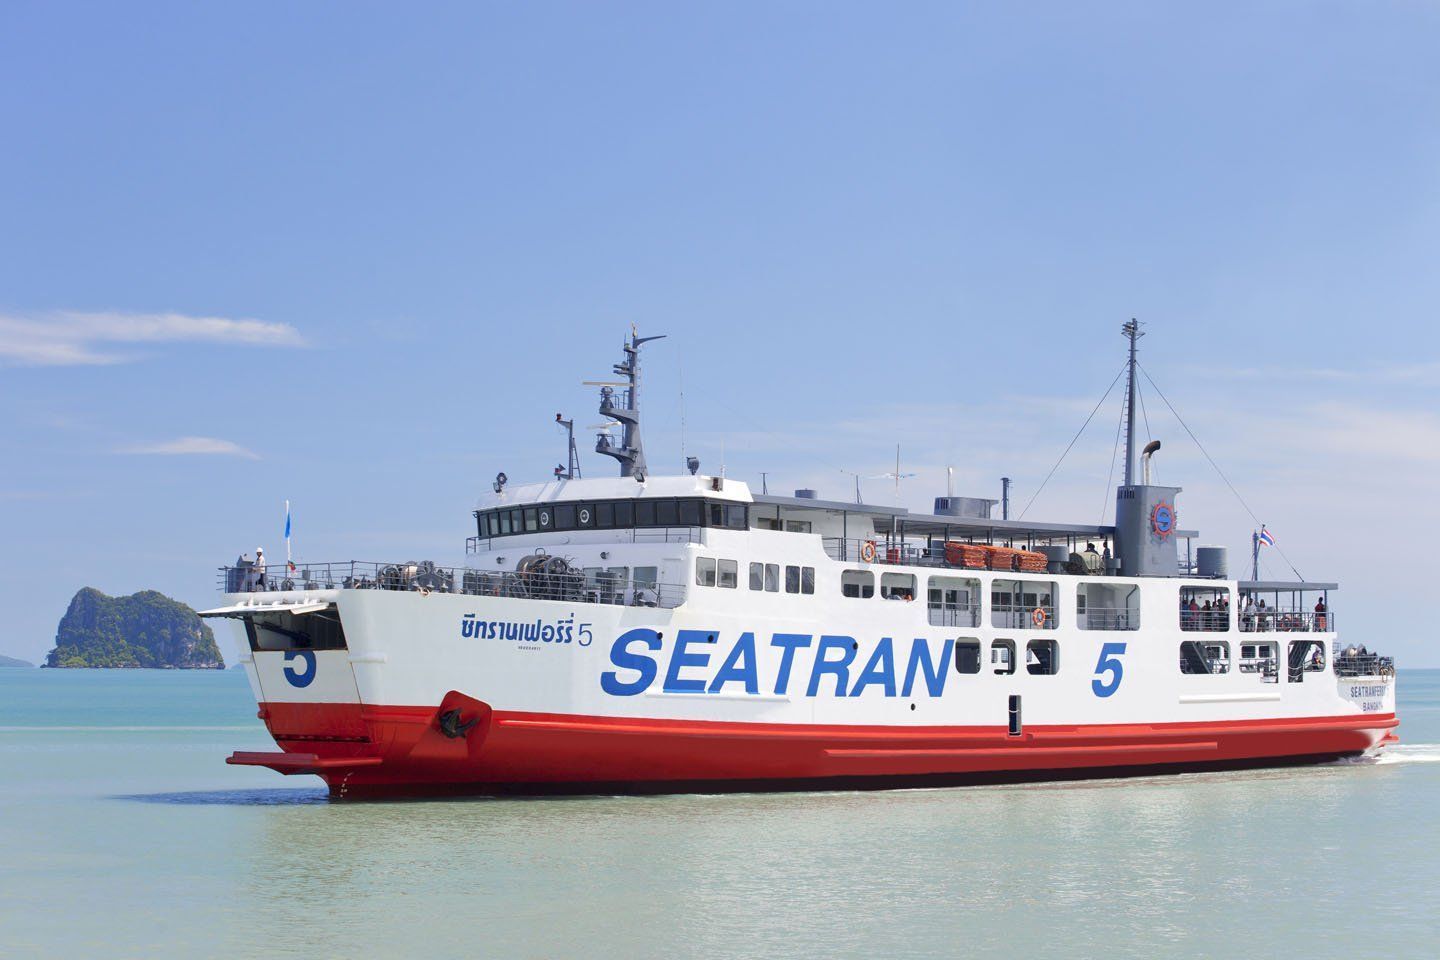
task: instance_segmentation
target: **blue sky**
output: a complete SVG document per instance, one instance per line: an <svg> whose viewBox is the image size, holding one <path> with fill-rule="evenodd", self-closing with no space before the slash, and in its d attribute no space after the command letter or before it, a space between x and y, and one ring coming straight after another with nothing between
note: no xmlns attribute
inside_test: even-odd
<svg viewBox="0 0 1440 960"><path fill-rule="evenodd" d="M8 4L0 12L0 465L5 653L39 660L74 589L159 589L199 606L213 598L214 568L260 543L279 554L282 500L294 500L297 553L310 559L454 558L470 528L473 499L496 472L540 479L563 454L555 410L595 423L593 395L578 381L606 373L628 323L670 337L650 348L648 445L653 469L679 469L683 383L686 448L731 476L844 495L851 471L883 473L902 445L902 502L923 508L955 466L961 492L993 496L1007 473L1023 505L1120 367L1123 319L1147 321L1142 360L1303 574L1345 582L1334 604L1345 637L1397 651L1409 665L1440 665L1413 612L1427 601L1394 587L1428 577L1417 561L1440 528L1430 477L1440 462L1440 341L1432 318L1440 295L1440 9L1424 4L899 4ZM1253 522L1150 393L1146 399L1161 480L1182 485L1181 522L1243 555ZM1118 412L1112 397L1030 512L1045 519L1099 519ZM866 496L893 500L894 489L872 480ZM587 471L614 468L582 453Z"/></svg>

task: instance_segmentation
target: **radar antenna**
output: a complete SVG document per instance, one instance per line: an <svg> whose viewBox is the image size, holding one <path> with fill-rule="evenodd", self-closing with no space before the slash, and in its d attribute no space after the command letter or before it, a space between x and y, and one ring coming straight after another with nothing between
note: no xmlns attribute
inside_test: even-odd
<svg viewBox="0 0 1440 960"><path fill-rule="evenodd" d="M623 379L617 382L591 382L600 386L599 414L618 422L624 429L619 445L607 432L598 433L595 449L597 453L615 458L619 463L622 477L633 477L639 482L644 482L647 472L640 429L639 385L640 381L639 349L644 343L663 338L664 335L640 338L632 324L631 336L623 347L625 359L612 367L613 372Z"/></svg>

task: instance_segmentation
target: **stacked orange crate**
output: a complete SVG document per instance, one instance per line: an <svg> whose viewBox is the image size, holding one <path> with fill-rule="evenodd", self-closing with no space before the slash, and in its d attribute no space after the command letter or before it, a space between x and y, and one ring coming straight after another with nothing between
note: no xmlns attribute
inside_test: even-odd
<svg viewBox="0 0 1440 960"><path fill-rule="evenodd" d="M984 545L952 541L948 541L945 547L945 555L947 563L958 566L983 569L988 565L987 547Z"/></svg>
<svg viewBox="0 0 1440 960"><path fill-rule="evenodd" d="M991 570L1015 570L1017 556L1020 551L1009 547L992 546L988 548Z"/></svg>
<svg viewBox="0 0 1440 960"><path fill-rule="evenodd" d="M1037 573L1043 573L1047 571L1048 560L1045 554L1036 551L1022 550L1018 552L1018 569L1024 572Z"/></svg>

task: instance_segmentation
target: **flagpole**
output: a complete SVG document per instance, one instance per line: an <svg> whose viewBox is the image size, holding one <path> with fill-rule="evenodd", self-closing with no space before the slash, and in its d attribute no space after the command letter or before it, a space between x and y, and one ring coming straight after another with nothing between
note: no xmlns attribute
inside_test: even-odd
<svg viewBox="0 0 1440 960"><path fill-rule="evenodd" d="M1260 541L1260 536L1258 531L1252 531L1252 581L1258 581L1258 561Z"/></svg>

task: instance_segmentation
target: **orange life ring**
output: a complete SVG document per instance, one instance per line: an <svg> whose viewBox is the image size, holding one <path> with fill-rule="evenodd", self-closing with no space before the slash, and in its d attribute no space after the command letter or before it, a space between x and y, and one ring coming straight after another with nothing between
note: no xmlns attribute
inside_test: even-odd
<svg viewBox="0 0 1440 960"><path fill-rule="evenodd" d="M1043 627L1046 621L1047 617L1045 610L1041 607L1036 607L1032 613L1032 621L1036 627Z"/></svg>
<svg viewBox="0 0 1440 960"><path fill-rule="evenodd" d="M877 547L875 542L871 540L867 540L861 545L860 552L860 559L866 563L871 563L875 562L877 554Z"/></svg>

